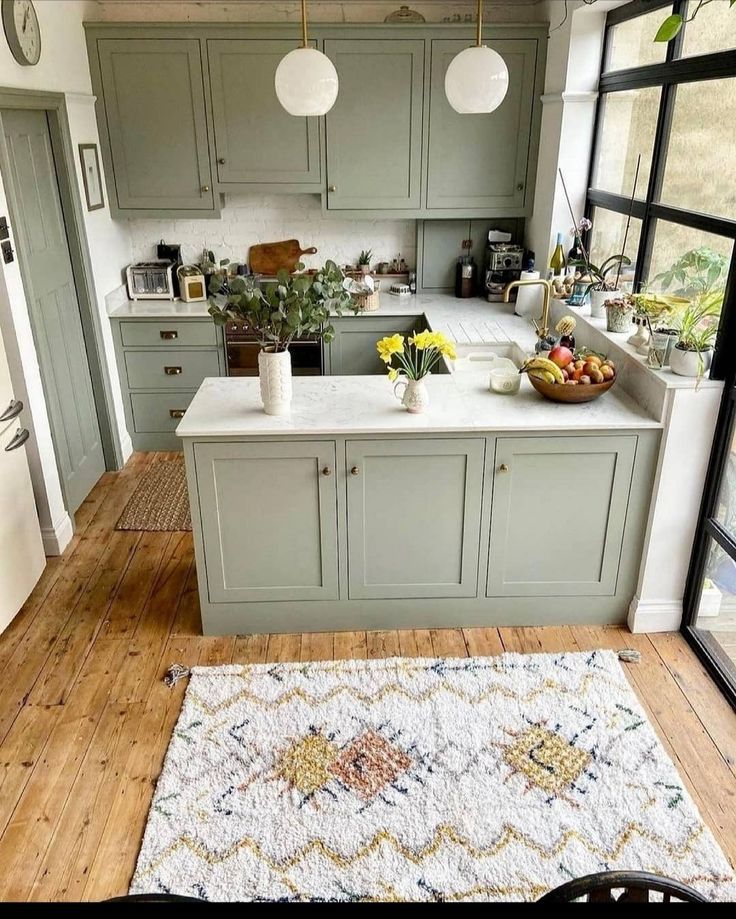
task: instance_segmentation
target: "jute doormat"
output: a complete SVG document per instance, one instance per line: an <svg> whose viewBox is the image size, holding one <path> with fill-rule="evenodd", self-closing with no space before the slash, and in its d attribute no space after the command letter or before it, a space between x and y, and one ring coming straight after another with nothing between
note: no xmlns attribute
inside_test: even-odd
<svg viewBox="0 0 736 919"><path fill-rule="evenodd" d="M195 668L154 796L131 892L171 892L211 900L532 900L569 879L606 870L643 870L677 878L716 900L736 897L731 868L701 817L611 651L457 659L401 659Z"/></svg>
<svg viewBox="0 0 736 919"><path fill-rule="evenodd" d="M116 525L116 530L155 531L191 531L192 528L184 464L182 460L156 462L145 474L125 508Z"/></svg>

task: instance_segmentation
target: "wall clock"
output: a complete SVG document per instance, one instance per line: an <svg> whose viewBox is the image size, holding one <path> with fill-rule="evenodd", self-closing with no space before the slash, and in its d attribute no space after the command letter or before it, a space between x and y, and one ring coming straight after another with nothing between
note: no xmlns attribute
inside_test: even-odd
<svg viewBox="0 0 736 919"><path fill-rule="evenodd" d="M2 0L2 22L7 41L14 58L21 65L28 66L37 64L40 58L41 50L41 37L38 19L32 0Z"/></svg>

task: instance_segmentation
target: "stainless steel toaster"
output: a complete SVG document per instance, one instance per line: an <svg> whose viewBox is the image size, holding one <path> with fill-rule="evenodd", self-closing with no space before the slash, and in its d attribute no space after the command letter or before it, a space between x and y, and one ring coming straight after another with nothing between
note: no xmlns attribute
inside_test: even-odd
<svg viewBox="0 0 736 919"><path fill-rule="evenodd" d="M175 300L174 276L175 262L168 260L157 260L155 261L136 263L127 268L127 280L128 292L130 300L151 299Z"/></svg>

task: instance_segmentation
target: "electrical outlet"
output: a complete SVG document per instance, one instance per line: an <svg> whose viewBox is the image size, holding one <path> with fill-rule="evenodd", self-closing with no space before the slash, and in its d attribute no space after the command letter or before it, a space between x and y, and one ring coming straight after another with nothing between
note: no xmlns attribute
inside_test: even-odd
<svg viewBox="0 0 736 919"><path fill-rule="evenodd" d="M12 248L11 244L9 240L5 240L0 243L0 247L2 251L2 256L4 263L8 264L14 261L14 252Z"/></svg>
<svg viewBox="0 0 736 919"><path fill-rule="evenodd" d="M9 228L6 216L2 216L0 219L0 240L4 240L9 239Z"/></svg>

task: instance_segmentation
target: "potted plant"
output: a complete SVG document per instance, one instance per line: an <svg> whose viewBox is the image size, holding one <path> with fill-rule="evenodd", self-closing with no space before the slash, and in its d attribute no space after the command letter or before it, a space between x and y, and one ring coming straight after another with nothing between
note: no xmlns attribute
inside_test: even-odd
<svg viewBox="0 0 736 919"><path fill-rule="evenodd" d="M260 389L264 410L269 415L289 413L292 393L290 345L294 339L309 334L329 343L334 337L334 329L329 323L330 313L341 315L345 308L355 308L352 298L343 285L345 277L334 261L329 261L313 275L290 274L283 269L278 273L276 281L259 286L252 278L238 277L229 280L227 288L211 289L209 313L219 326L233 319L245 323L262 345L258 358ZM305 267L301 263L296 266L300 272Z"/></svg>
<svg viewBox="0 0 736 919"><path fill-rule="evenodd" d="M630 331L634 310L634 303L632 298L628 295L614 297L609 295L609 299L605 301L606 316L607 322L607 331L615 333L626 333Z"/></svg>
<svg viewBox="0 0 736 919"><path fill-rule="evenodd" d="M678 326L678 340L670 355L670 367L673 372L682 376L694 377L699 380L710 366L712 358L712 348L717 334L722 298L718 292L711 292L694 301L681 315Z"/></svg>
<svg viewBox="0 0 736 919"><path fill-rule="evenodd" d="M364 275L370 273L370 263L372 255L372 250L362 250L358 259L358 266Z"/></svg>
<svg viewBox="0 0 736 919"><path fill-rule="evenodd" d="M388 366L388 379L394 383L394 393L410 413L422 413L429 404L429 397L424 380L443 356L454 361L456 356L454 344L441 333L426 331L414 334L406 340L399 334L383 338L375 344L380 357ZM405 387L400 395L398 390L400 386ZM397 366L391 366L395 358Z"/></svg>
<svg viewBox="0 0 736 919"><path fill-rule="evenodd" d="M631 265L631 259L623 254L618 254L609 257L598 267L589 261L587 268L589 282L586 291L590 296L590 302L591 316L595 318L602 318L606 311L605 303L611 299L619 299L621 295L618 285L621 267ZM610 279L609 275L616 268L615 277Z"/></svg>

